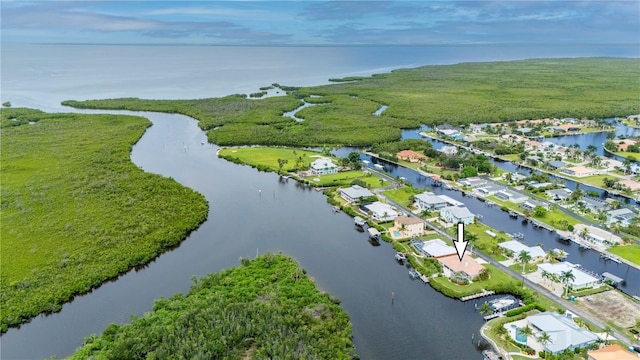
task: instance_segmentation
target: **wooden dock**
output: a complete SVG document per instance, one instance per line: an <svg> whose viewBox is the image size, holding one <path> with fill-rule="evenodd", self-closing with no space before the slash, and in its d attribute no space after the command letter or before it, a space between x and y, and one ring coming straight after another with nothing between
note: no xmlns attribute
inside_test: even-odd
<svg viewBox="0 0 640 360"><path fill-rule="evenodd" d="M487 296L494 295L495 293L496 292L492 291L483 290L482 292L466 296L460 298L460 300L464 302L470 300L479 298Z"/></svg>

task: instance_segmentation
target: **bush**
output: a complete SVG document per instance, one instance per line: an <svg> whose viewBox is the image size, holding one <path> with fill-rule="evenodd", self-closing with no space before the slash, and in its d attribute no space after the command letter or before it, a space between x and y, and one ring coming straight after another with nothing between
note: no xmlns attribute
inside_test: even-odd
<svg viewBox="0 0 640 360"><path fill-rule="evenodd" d="M507 317L511 317L519 315L525 313L534 309L536 309L542 312L546 312L546 309L540 305L536 303L531 303L533 304L526 305L519 308L513 309L506 312L505 315Z"/></svg>

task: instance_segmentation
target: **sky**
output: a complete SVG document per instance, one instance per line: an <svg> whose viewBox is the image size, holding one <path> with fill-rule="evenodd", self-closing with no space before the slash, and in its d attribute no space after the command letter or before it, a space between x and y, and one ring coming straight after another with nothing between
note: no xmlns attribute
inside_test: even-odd
<svg viewBox="0 0 640 360"><path fill-rule="evenodd" d="M520 1L445 1L205 1L57 1L1 0L1 42L37 43L158 44L261 45L456 45L479 44L540 44L551 45L574 44L640 44L640 0L606 1Z"/></svg>

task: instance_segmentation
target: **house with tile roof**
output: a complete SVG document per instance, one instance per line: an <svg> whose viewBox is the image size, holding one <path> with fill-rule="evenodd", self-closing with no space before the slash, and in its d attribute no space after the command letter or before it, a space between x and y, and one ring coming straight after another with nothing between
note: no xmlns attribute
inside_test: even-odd
<svg viewBox="0 0 640 360"><path fill-rule="evenodd" d="M471 281L479 275L483 271L484 267L468 254L466 251L461 261L457 254L457 253L450 255L437 258L437 261L442 264L444 275L451 279Z"/></svg>
<svg viewBox="0 0 640 360"><path fill-rule="evenodd" d="M618 344L614 344L602 348L597 350L592 350L587 353L588 357L588 360L640 360L640 354L633 351L629 351L629 349L626 349Z"/></svg>

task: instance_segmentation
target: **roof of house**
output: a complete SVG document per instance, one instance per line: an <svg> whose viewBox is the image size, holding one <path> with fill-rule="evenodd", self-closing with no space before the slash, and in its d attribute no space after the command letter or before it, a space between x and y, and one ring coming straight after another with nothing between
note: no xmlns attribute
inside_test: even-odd
<svg viewBox="0 0 640 360"><path fill-rule="evenodd" d="M458 254L457 253L456 249L452 246L447 245L443 240L439 239L432 239L434 240L424 241L422 247L423 252L431 256L436 257L446 256L454 254Z"/></svg>
<svg viewBox="0 0 640 360"><path fill-rule="evenodd" d="M446 195L438 195L439 197L452 206L457 206L464 205L463 203L452 198Z"/></svg>
<svg viewBox="0 0 640 360"><path fill-rule="evenodd" d="M570 281L570 284L574 286L581 287L595 282L599 280L599 279L587 273L576 267L572 263L566 262L554 263L556 264L545 263L539 264L538 267L540 269L559 276L564 272L571 271L575 278L574 280Z"/></svg>
<svg viewBox="0 0 640 360"><path fill-rule="evenodd" d="M428 193L424 193L416 195L415 195L414 199L418 199L421 201L428 204L437 204L446 203L446 200L437 195L435 195L431 193L427 194Z"/></svg>
<svg viewBox="0 0 640 360"><path fill-rule="evenodd" d="M451 270L457 272L463 271L470 276L475 277L485 268L467 253L465 253L461 261L456 252L452 255L445 256L437 258L438 262L439 262Z"/></svg>
<svg viewBox="0 0 640 360"><path fill-rule="evenodd" d="M640 357L633 352L631 352L618 344L612 344L614 345L607 346L597 350L588 351L588 355L590 359L599 360L638 360Z"/></svg>
<svg viewBox="0 0 640 360"><path fill-rule="evenodd" d="M406 157L413 158L427 158L425 155L412 150L402 150L395 155L400 158L408 158Z"/></svg>
<svg viewBox="0 0 640 360"><path fill-rule="evenodd" d="M379 202L374 202L363 206L370 211L377 214L382 215L387 212L387 216L390 216L394 217L398 215L397 211L394 210L390 205Z"/></svg>
<svg viewBox="0 0 640 360"><path fill-rule="evenodd" d="M469 209L463 206L449 206L439 210L442 212L448 212L452 214L455 218L461 219L469 217L474 217L474 214L469 211Z"/></svg>
<svg viewBox="0 0 640 360"><path fill-rule="evenodd" d="M370 191L369 190L358 185L353 185L352 187L340 189L341 192L354 199L363 197L367 197L374 196L374 194Z"/></svg>
<svg viewBox="0 0 640 360"><path fill-rule="evenodd" d="M547 190L546 192L548 193L555 194L559 196L569 196L573 191L569 189L565 188L560 188L562 189L557 189Z"/></svg>
<svg viewBox="0 0 640 360"><path fill-rule="evenodd" d="M562 168L566 167L566 163L561 161L555 160L549 162L549 165L556 168Z"/></svg>
<svg viewBox="0 0 640 360"><path fill-rule="evenodd" d="M572 346L578 346L586 343L595 342L598 338L596 335L586 329L578 327L571 319L556 313L548 312L532 315L527 317L527 321L535 327L548 334L551 341L546 346L551 352L556 353Z"/></svg>
<svg viewBox="0 0 640 360"><path fill-rule="evenodd" d="M518 198L525 197L527 196L523 194L515 191L505 189L498 192L504 194L509 197L513 197Z"/></svg>
<svg viewBox="0 0 640 360"><path fill-rule="evenodd" d="M422 219L414 217L400 216L395 218L395 222L399 224L409 225L418 224L423 224L424 222Z"/></svg>
<svg viewBox="0 0 640 360"><path fill-rule="evenodd" d="M615 216L619 217L628 218L632 217L636 215L633 211L628 208L619 208L621 209L612 210L607 213L611 216Z"/></svg>
<svg viewBox="0 0 640 360"><path fill-rule="evenodd" d="M573 166L575 167L569 167L564 169L570 171L571 171L576 174L583 174L595 172L598 170L591 168L583 166Z"/></svg>
<svg viewBox="0 0 640 360"><path fill-rule="evenodd" d="M497 244L502 248L512 251L516 256L522 251L527 251L532 258L540 257L544 257L546 254L543 249L539 246L530 247L518 241L514 240L513 241L509 241Z"/></svg>
<svg viewBox="0 0 640 360"><path fill-rule="evenodd" d="M328 168L333 168L338 167L328 158L319 158L311 163L311 167L316 170L320 170Z"/></svg>

